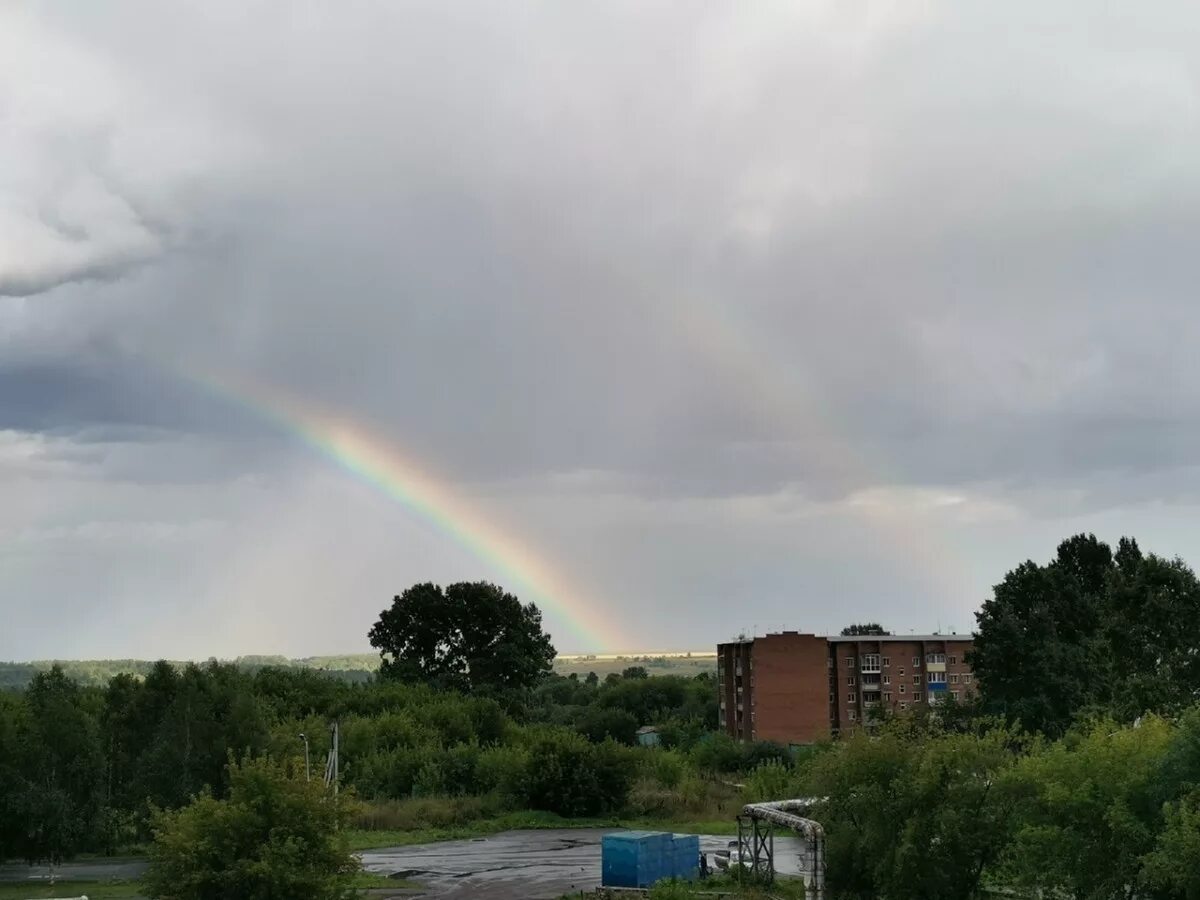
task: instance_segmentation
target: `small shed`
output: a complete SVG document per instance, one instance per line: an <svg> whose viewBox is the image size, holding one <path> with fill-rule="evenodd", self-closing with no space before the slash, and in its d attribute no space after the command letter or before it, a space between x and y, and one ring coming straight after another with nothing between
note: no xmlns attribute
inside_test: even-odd
<svg viewBox="0 0 1200 900"><path fill-rule="evenodd" d="M660 742L660 738L657 726L646 725L637 729L636 735L639 745L648 747L659 746Z"/></svg>

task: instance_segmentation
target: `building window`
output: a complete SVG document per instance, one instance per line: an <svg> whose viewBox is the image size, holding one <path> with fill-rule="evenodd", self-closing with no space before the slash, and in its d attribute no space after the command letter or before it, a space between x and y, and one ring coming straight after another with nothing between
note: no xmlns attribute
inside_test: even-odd
<svg viewBox="0 0 1200 900"><path fill-rule="evenodd" d="M952 700L957 701L958 701L959 697L959 692L957 691L953 691L952 690L951 695Z"/></svg>
<svg viewBox="0 0 1200 900"><path fill-rule="evenodd" d="M891 681L890 675L882 675L882 683L885 685L890 685Z"/></svg>
<svg viewBox="0 0 1200 900"><path fill-rule="evenodd" d="M891 702L892 698L891 692L886 692L882 695L885 702Z"/></svg>
<svg viewBox="0 0 1200 900"><path fill-rule="evenodd" d="M872 670L877 671L880 667L880 658L878 654L865 654L862 658L862 670Z"/></svg>
<svg viewBox="0 0 1200 900"><path fill-rule="evenodd" d="M919 656L914 656L912 659L912 664L913 668L919 668L921 661Z"/></svg>
<svg viewBox="0 0 1200 900"><path fill-rule="evenodd" d="M906 702L901 702L899 705L901 710L907 710L908 708L908 703Z"/></svg>
<svg viewBox="0 0 1200 900"><path fill-rule="evenodd" d="M948 663L951 665L957 665L958 661L957 656L950 656L948 659Z"/></svg>
<svg viewBox="0 0 1200 900"><path fill-rule="evenodd" d="M959 684L959 674L949 674L949 683L954 684Z"/></svg>
<svg viewBox="0 0 1200 900"><path fill-rule="evenodd" d="M927 662L931 664L943 664L947 661L944 653L930 653L927 657Z"/></svg>
<svg viewBox="0 0 1200 900"><path fill-rule="evenodd" d="M914 692L912 696L913 702L921 702L923 696L921 692Z"/></svg>
<svg viewBox="0 0 1200 900"><path fill-rule="evenodd" d="M898 671L899 676L903 677L905 674L905 669L901 666Z"/></svg>
<svg viewBox="0 0 1200 900"><path fill-rule="evenodd" d="M835 694L831 692L829 695L829 702L834 704L835 700Z"/></svg>
<svg viewBox="0 0 1200 900"><path fill-rule="evenodd" d="M965 673L962 680L964 684L968 684L972 683L973 677L972 673Z"/></svg>
<svg viewBox="0 0 1200 900"><path fill-rule="evenodd" d="M945 683L947 679L946 672L930 672L928 676L928 682L932 684L935 683Z"/></svg>
<svg viewBox="0 0 1200 900"><path fill-rule="evenodd" d="M920 685L922 677L920 674L914 674L912 677L912 683L915 685Z"/></svg>
<svg viewBox="0 0 1200 900"><path fill-rule="evenodd" d="M890 667L890 658L885 655L882 659L882 667Z"/></svg>
<svg viewBox="0 0 1200 900"><path fill-rule="evenodd" d="M856 693L850 691L847 695L847 703L856 703Z"/></svg>
<svg viewBox="0 0 1200 900"><path fill-rule="evenodd" d="M834 666L834 660L832 656L830 656L827 660L827 664L829 668L833 668Z"/></svg>
<svg viewBox="0 0 1200 900"><path fill-rule="evenodd" d="M901 695L905 694L906 690L906 689L905 685L901 684L898 689Z"/></svg>
<svg viewBox="0 0 1200 900"><path fill-rule="evenodd" d="M849 710L847 714L848 721L852 722L856 720L856 710Z"/></svg>
<svg viewBox="0 0 1200 900"><path fill-rule="evenodd" d="M856 680L855 676L847 676L847 686L853 686L856 684Z"/></svg>
<svg viewBox="0 0 1200 900"><path fill-rule="evenodd" d="M849 669L853 669L855 666L855 657L847 657L845 661L846 661L846 667Z"/></svg>

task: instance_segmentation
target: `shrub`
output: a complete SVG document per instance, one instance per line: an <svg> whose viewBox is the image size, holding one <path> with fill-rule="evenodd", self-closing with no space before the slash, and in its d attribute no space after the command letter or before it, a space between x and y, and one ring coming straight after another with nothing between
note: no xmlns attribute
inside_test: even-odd
<svg viewBox="0 0 1200 900"><path fill-rule="evenodd" d="M158 815L145 887L151 897L166 900L268 900L275 897L308 898L312 900L341 900L352 895L351 883L358 866L338 828L346 820L346 808L317 782L305 782L303 774L266 759L229 765L229 799L219 800L205 793L177 812Z"/></svg>
<svg viewBox="0 0 1200 900"><path fill-rule="evenodd" d="M530 807L569 816L585 816L613 810L623 805L628 795L630 783L630 764L622 748L610 741L600 745L592 745L579 735L564 731L544 733L534 741L530 749L525 782L525 797Z"/></svg>

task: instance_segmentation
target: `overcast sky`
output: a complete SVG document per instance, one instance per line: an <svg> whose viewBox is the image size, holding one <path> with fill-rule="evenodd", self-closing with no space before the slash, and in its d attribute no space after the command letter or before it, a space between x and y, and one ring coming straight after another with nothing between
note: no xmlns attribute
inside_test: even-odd
<svg viewBox="0 0 1200 900"><path fill-rule="evenodd" d="M1200 563L1200 251L1200 11L1192 4L918 3L453 3L60 1L0 4L0 658L297 655L367 650L365 633L391 596L417 581L494 580L542 606L559 649L706 648L743 630L833 631L854 620L878 620L895 631L970 630L975 609L1009 568L1083 529ZM206 387L193 373L256 383L359 426L436 483L461 519L448 528L354 474L240 397ZM554 578L551 592L496 564L478 531L506 538Z"/></svg>

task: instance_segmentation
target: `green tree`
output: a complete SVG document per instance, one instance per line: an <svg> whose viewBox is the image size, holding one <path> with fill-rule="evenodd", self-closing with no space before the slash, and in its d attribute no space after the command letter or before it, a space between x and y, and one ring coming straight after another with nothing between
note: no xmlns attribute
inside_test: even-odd
<svg viewBox="0 0 1200 900"><path fill-rule="evenodd" d="M1053 735L1063 734L1080 714L1106 714L1127 722L1146 712L1178 713L1196 701L1200 676L1200 581L1184 561L1143 554L1134 539L1122 538L1115 553L1092 535L1078 535L1060 544L1055 559L1043 566L1029 561L1008 573L978 614L978 633L969 659L978 677L985 711L1006 715L1030 729Z"/></svg>
<svg viewBox="0 0 1200 900"><path fill-rule="evenodd" d="M577 723L577 730L591 741L598 743L610 738L625 745L633 745L636 741L636 732L641 723L630 713L620 709L597 707L588 707Z"/></svg>
<svg viewBox="0 0 1200 900"><path fill-rule="evenodd" d="M1162 769L1174 741L1171 725L1156 717L1148 717L1137 727L1120 728L1110 720L1100 720L1022 758L1013 775L1021 796L1020 825L1008 850L1003 871L1004 879L1017 886L1053 895L1087 898L1127 897L1139 880L1143 856L1153 848L1162 821L1159 785Z"/></svg>
<svg viewBox="0 0 1200 900"><path fill-rule="evenodd" d="M433 584L417 584L396 597L369 632L369 641L381 654L381 675L385 678L426 683L470 692L483 689L507 691L529 689L551 673L555 652L549 636L543 631L541 613L533 603L522 605L516 597L488 582L450 584L445 589Z"/></svg>
<svg viewBox="0 0 1200 900"><path fill-rule="evenodd" d="M1111 548L1091 535L1078 535L1060 544L1055 559L1045 567L1029 561L1009 572L977 614L978 627L973 650L969 657L988 711L1000 713L1030 729L1058 735L1066 731L1077 711L1105 700L1110 695L1108 655L1103 638L1108 580L1114 569Z"/></svg>
<svg viewBox="0 0 1200 900"><path fill-rule="evenodd" d="M101 822L103 805L104 762L100 747L98 726L78 685L69 680L58 665L36 675L27 690L25 700L28 713L16 738L20 780L15 799L18 820L21 824L20 848L25 858L57 863L77 852L94 839Z"/></svg>
<svg viewBox="0 0 1200 900"><path fill-rule="evenodd" d="M875 635L880 636L891 635L890 631L884 629L879 623L872 622L870 623L854 623L844 627L841 631L841 636L868 636Z"/></svg>
<svg viewBox="0 0 1200 900"><path fill-rule="evenodd" d="M317 782L305 782L302 773L264 758L229 765L229 797L221 801L204 792L185 808L158 816L145 886L149 895L157 900L276 900L280 898L304 898L308 900L339 900L353 896L351 883L358 866L339 827L346 821L346 809Z"/></svg>
<svg viewBox="0 0 1200 900"><path fill-rule="evenodd" d="M1165 809L1165 825L1158 837L1154 848L1143 860L1140 883L1143 895L1182 900L1197 900L1200 896L1200 790L1192 790L1178 801L1169 804Z"/></svg>
<svg viewBox="0 0 1200 900"><path fill-rule="evenodd" d="M1109 578L1107 616L1104 632L1111 672L1109 701L1113 713L1126 722L1147 711L1177 714L1197 701L1200 676L1200 600L1200 580L1181 559L1167 560L1152 554L1143 557L1134 542L1124 539L1116 554L1118 562Z"/></svg>
<svg viewBox="0 0 1200 900"><path fill-rule="evenodd" d="M827 798L813 814L826 828L829 883L836 896L874 900L877 896L897 900L964 900L981 895L987 875L1006 845L1014 820L1015 801L1007 783L1017 738L1003 729L977 733L950 733L925 728L913 720L901 719L882 727L875 736L860 732L812 760L809 777L809 791Z"/></svg>

